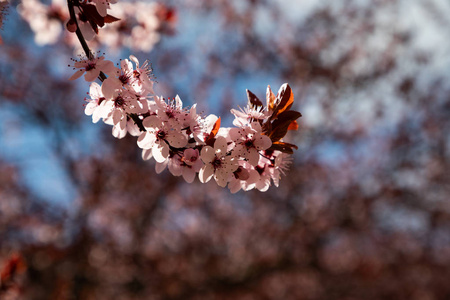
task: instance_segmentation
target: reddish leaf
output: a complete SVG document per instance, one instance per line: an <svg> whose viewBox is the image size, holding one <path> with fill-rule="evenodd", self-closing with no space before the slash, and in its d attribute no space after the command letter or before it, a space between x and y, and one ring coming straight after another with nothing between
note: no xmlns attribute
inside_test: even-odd
<svg viewBox="0 0 450 300"><path fill-rule="evenodd" d="M269 135L272 130L272 123L267 121L263 125L262 123L262 128L263 134Z"/></svg>
<svg viewBox="0 0 450 300"><path fill-rule="evenodd" d="M257 107L263 107L263 103L259 100L257 96L250 91L248 90L246 90L249 103L252 108Z"/></svg>
<svg viewBox="0 0 450 300"><path fill-rule="evenodd" d="M288 130L298 130L299 126L297 122L298 121L295 121L291 122L288 128Z"/></svg>
<svg viewBox="0 0 450 300"><path fill-rule="evenodd" d="M267 150L271 150L275 151L276 150L285 153L289 154L293 154L293 148L298 149L298 148L296 145L288 143L277 141L279 142L275 142L271 144L273 145Z"/></svg>
<svg viewBox="0 0 450 300"><path fill-rule="evenodd" d="M120 21L120 19L115 17L108 14L108 16L107 14L104 18L104 22L107 23L112 23L118 21Z"/></svg>
<svg viewBox="0 0 450 300"><path fill-rule="evenodd" d="M271 117L271 119L275 119L280 114L285 111L287 111L291 108L294 101L294 96L292 90L288 84L283 84L280 89L278 94L277 97L279 99L279 103L275 108L273 113Z"/></svg>
<svg viewBox="0 0 450 300"><path fill-rule="evenodd" d="M211 133L215 138L215 136L219 130L221 122L220 116L215 123L211 132Z"/></svg>
<svg viewBox="0 0 450 300"><path fill-rule="evenodd" d="M90 23L92 22L101 27L105 26L104 25L104 17L101 16L98 12L95 5L89 4L82 4L81 7L82 7L82 11L85 16Z"/></svg>
<svg viewBox="0 0 450 300"><path fill-rule="evenodd" d="M272 123L272 130L269 135L270 139L271 137L272 142L278 141L283 138L286 134L291 123L301 116L301 113L294 111L285 111L280 114L279 115L277 119Z"/></svg>
<svg viewBox="0 0 450 300"><path fill-rule="evenodd" d="M270 87L270 85L268 85L266 93L266 99L267 103L266 103L268 111L273 111L274 108L276 104L275 101L276 101L276 97L273 93Z"/></svg>
<svg viewBox="0 0 450 300"><path fill-rule="evenodd" d="M101 16L98 12L95 5L85 3L81 3L83 4L80 4L80 9L82 17L79 17L85 19L85 21L88 21L94 31L94 32L98 34L98 27L102 27L107 23L112 23L116 21L121 20L120 19L110 15L106 15L105 17Z"/></svg>
<svg viewBox="0 0 450 300"><path fill-rule="evenodd" d="M215 123L211 132L205 139L205 143L210 146L212 146L214 145L215 137L220 128L221 121L220 116Z"/></svg>

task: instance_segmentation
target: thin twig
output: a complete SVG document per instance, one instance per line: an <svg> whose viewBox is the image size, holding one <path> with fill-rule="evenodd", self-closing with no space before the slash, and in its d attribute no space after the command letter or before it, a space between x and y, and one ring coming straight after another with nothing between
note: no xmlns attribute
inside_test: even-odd
<svg viewBox="0 0 450 300"><path fill-rule="evenodd" d="M67 0L70 17L70 19L74 21L76 26L76 30L75 32L80 43L83 49L86 54L86 57L90 60L94 58L93 54L88 45L81 31L77 21L74 9L75 6L74 3L75 0ZM98 78L103 82L106 78L107 78L105 74L101 71Z"/></svg>

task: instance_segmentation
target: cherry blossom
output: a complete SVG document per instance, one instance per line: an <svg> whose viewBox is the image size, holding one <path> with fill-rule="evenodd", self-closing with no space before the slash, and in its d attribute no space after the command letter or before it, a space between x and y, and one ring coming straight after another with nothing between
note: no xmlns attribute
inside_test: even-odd
<svg viewBox="0 0 450 300"><path fill-rule="evenodd" d="M273 155L275 159L271 165L269 167L269 173L273 181L275 186L278 187L281 176L285 174L292 162L292 156L289 155L278 151L275 151Z"/></svg>
<svg viewBox="0 0 450 300"><path fill-rule="evenodd" d="M134 95L124 90L115 90L110 93L105 94L106 101L104 101L100 104L102 111L108 111L107 119L105 119L105 123L109 124L114 126L113 130L113 134L115 137L122 138L126 135L129 119L128 115L135 113L142 113L147 111L146 102L142 101Z"/></svg>
<svg viewBox="0 0 450 300"><path fill-rule="evenodd" d="M85 110L86 114L92 115L94 123L101 119L106 123L113 126L112 134L117 138L122 138L128 133L138 137L137 144L142 149L142 159L147 160L152 158L156 159L156 172L161 173L166 167L173 176L181 176L189 183L193 182L198 172L201 183L207 182L213 177L218 185L222 187L228 186L232 193L242 190L247 191L254 188L265 192L273 182L277 187L281 175L290 163L290 155L274 149L291 149L294 145L284 143L280 138L280 124L290 125L291 119L271 121L267 114L263 112L262 106L256 107L248 106L245 115L241 112L235 114L239 127L235 128L220 127L220 119L214 115L203 117L197 114L195 103L190 109L184 108L179 95L167 101L161 96L155 96L144 89L148 94L139 95L136 90L130 87L136 79L131 61L137 62L135 67L139 68L138 61L131 56L129 60L121 60L121 67L106 79L101 86L96 83L91 83L90 94L91 98ZM267 127L268 121L275 128L263 133L262 124ZM272 131L277 145L273 145L270 135Z"/></svg>
<svg viewBox="0 0 450 300"><path fill-rule="evenodd" d="M270 116L267 111L263 110L262 108L260 109L254 108L249 105L248 105L242 109L238 110L234 109L231 109L231 114L235 115L235 119L233 121L233 125L240 127L255 121L261 122L266 119Z"/></svg>
<svg viewBox="0 0 450 300"><path fill-rule="evenodd" d="M195 117L197 116L196 114L195 107L194 105L191 109L191 118L192 122L189 126L190 130L193 134L195 140L198 142L204 144L205 140L213 128L214 125L218 119L218 117L217 116L212 114L203 119Z"/></svg>
<svg viewBox="0 0 450 300"><path fill-rule="evenodd" d="M94 82L90 84L90 92L89 92L91 99L86 106L85 110L85 114L88 115L92 115L92 119L93 123L97 123L101 118L105 118L107 117L109 112L106 106L101 106L102 102L106 100L101 90L101 86L98 83Z"/></svg>
<svg viewBox="0 0 450 300"><path fill-rule="evenodd" d="M172 175L177 176L182 176L188 183L192 183L194 180L196 175L204 165L200 158L199 151L196 149L189 148L184 150L184 152L179 152L175 153L162 163L156 162L156 172L159 174L167 167Z"/></svg>
<svg viewBox="0 0 450 300"><path fill-rule="evenodd" d="M105 59L104 55L99 57L87 58L82 59L79 61L74 60L74 69L78 69L68 80L74 80L80 77L84 74L86 75L84 77L86 81L91 82L95 80L100 74L102 72L108 75L111 75L115 73L117 69L111 61Z"/></svg>
<svg viewBox="0 0 450 300"><path fill-rule="evenodd" d="M134 55L130 55L129 57L131 61L132 61L136 64L136 68L133 72L133 77L134 79L131 84L134 89L137 93L145 94L146 93L150 94L154 94L153 87L153 81L150 79L152 72L151 66L150 66L148 61L144 61L144 64L140 67L138 59Z"/></svg>
<svg viewBox="0 0 450 300"><path fill-rule="evenodd" d="M155 102L157 106L157 114L160 119L164 122L168 123L171 127L180 130L186 126L189 122L189 112L183 109L182 102L178 94L174 99L170 99L166 102L163 97L155 97Z"/></svg>
<svg viewBox="0 0 450 300"><path fill-rule="evenodd" d="M260 178L259 174L247 161L239 160L239 167L234 171L232 176L228 184L228 188L229 188L231 193L235 193L242 189L246 191L253 189L255 186L256 182L258 182Z"/></svg>
<svg viewBox="0 0 450 300"><path fill-rule="evenodd" d="M184 147L187 143L187 137L182 133L178 131L171 128L165 124L156 116L150 116L146 117L142 123L147 131L141 134L138 139L137 143L140 148L145 149L152 149L152 155L157 162L164 162L168 158L170 150L170 146L177 148Z"/></svg>
<svg viewBox="0 0 450 300"><path fill-rule="evenodd" d="M278 188L281 174L284 174L291 162L292 158L288 155L284 153L277 151L266 151L264 156L261 156L258 166L255 167L259 174L259 179L255 182L255 187L262 192L267 191L271 184L272 179L274 184Z"/></svg>
<svg viewBox="0 0 450 300"><path fill-rule="evenodd" d="M224 137L220 136L216 139L214 144L214 148L210 146L206 146L202 149L201 154L201 158L205 165L199 172L199 178L202 183L208 182L213 176L219 186L225 187L233 174L233 173L238 167L238 163L236 159L230 155L227 154L227 141Z"/></svg>
<svg viewBox="0 0 450 300"><path fill-rule="evenodd" d="M104 80L102 86L102 90L104 94L109 94L116 90L127 90L128 92L140 97L141 98L146 98L154 96L153 87L153 83L150 79L148 75L150 72L146 63L142 68L139 68L139 61L133 56L129 57L135 62L137 66L136 70L134 69L131 61L127 59L121 60L120 67L115 69L115 74L111 76Z"/></svg>
<svg viewBox="0 0 450 300"><path fill-rule="evenodd" d="M240 156L248 160L251 165L256 166L259 160L259 151L268 149L272 143L269 137L262 134L262 130L261 125L257 122L252 122L251 124L240 128L234 128L230 129L229 134L235 145L234 151L234 155L239 157Z"/></svg>

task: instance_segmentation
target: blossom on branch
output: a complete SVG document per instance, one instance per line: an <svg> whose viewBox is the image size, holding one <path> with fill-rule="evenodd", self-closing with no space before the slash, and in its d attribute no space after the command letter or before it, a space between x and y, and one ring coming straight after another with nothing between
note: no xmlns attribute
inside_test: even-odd
<svg viewBox="0 0 450 300"><path fill-rule="evenodd" d="M163 162L169 157L170 147L179 148L184 147L187 143L187 137L182 133L168 126L168 124L163 122L156 116L150 116L146 118L142 123L146 130L146 132L142 133L139 137L137 143L140 148L145 149L152 149L152 154L157 162Z"/></svg>
<svg viewBox="0 0 450 300"><path fill-rule="evenodd" d="M225 187L233 175L233 173L238 167L238 163L236 159L228 153L227 147L228 147L226 138L220 135L216 140L214 144L214 148L210 146L206 146L202 149L201 154L201 158L205 165L199 172L199 178L202 183L207 182L213 177L219 186Z"/></svg>
<svg viewBox="0 0 450 300"><path fill-rule="evenodd" d="M69 79L76 79L84 75L85 80L91 82L98 78L103 84L91 83L90 90L90 98L84 113L92 116L94 124L101 119L105 123L113 126L112 135L117 138L123 138L128 133L138 137L137 144L142 150L142 159L147 160L154 158L156 162L156 172L159 173L166 169L174 176L181 176L189 183L194 181L197 173L201 183L206 183L213 178L219 186L229 188L232 193L242 190L247 191L255 188L261 191L266 191L272 183L278 187L280 177L290 163L292 153L296 146L282 141L288 131L298 129L297 119L302 115L292 109L294 98L292 91L288 84L282 85L277 94L273 94L269 86L266 93L266 106L251 92L247 90L248 105L242 110L230 110L235 117L233 122L234 128L221 127L221 119L214 115L204 116L197 113L196 104L187 109L179 96L167 100L161 96L155 96L153 88L152 71L147 61L141 67L137 58L132 55L127 59L121 60L119 68L102 57L91 57L74 62L74 68L79 70ZM86 11L90 13L92 6L101 9L92 15L105 15L110 1L88 1Z"/></svg>
<svg viewBox="0 0 450 300"><path fill-rule="evenodd" d="M80 77L84 74L86 75L84 77L86 81L91 82L95 80L100 74L102 72L108 75L114 74L117 69L111 61L104 59L104 55L99 57L85 58L79 60L79 61L73 59L74 63L73 68L78 70L68 80L74 80Z"/></svg>
<svg viewBox="0 0 450 300"><path fill-rule="evenodd" d="M229 132L230 136L233 141L235 146L233 151L234 155L238 157L242 157L249 161L252 166L257 166L259 159L259 151L268 149L272 143L269 137L262 134L262 130L261 125L257 122L253 122L249 125L247 125L240 128L232 128Z"/></svg>

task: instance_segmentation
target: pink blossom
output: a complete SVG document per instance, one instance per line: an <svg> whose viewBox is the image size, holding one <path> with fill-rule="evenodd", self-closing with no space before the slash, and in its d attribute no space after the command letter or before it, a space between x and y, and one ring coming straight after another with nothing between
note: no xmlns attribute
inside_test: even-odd
<svg viewBox="0 0 450 300"><path fill-rule="evenodd" d="M104 109L107 107L101 105L103 101L107 100L106 99L102 93L100 85L95 82L93 82L90 86L90 92L89 92L91 99L88 103L85 108L85 114L88 115L92 115L92 119L93 123L97 123L101 118L105 118L107 117L109 112L108 109Z"/></svg>
<svg viewBox="0 0 450 300"><path fill-rule="evenodd" d="M266 153L265 156L261 157L259 163L255 168L258 172L260 176L258 181L255 183L255 187L262 192L267 191L271 184L271 180L273 180L275 186L278 187L281 176L287 169L291 163L292 159L289 155L278 151L269 151L269 153Z"/></svg>
<svg viewBox="0 0 450 300"><path fill-rule="evenodd" d="M102 109L109 112L108 115L109 120L114 127L113 130L113 135L116 137L121 138L125 136L127 131L128 114L133 114L144 113L149 109L145 106L146 102L145 101L141 101L132 94L124 90L115 90L111 94L109 90L108 92L109 94L105 94L107 101L104 101L101 103Z"/></svg>
<svg viewBox="0 0 450 300"><path fill-rule="evenodd" d="M196 149L194 149L189 148L184 150L183 156L181 158L181 162L182 162L181 166L182 172L181 174L185 180L189 183L193 183L196 173L200 171L204 164L200 158L199 151Z"/></svg>
<svg viewBox="0 0 450 300"><path fill-rule="evenodd" d="M231 112L234 116L235 114L235 119L233 121L233 125L238 126L236 127L241 127L256 121L261 122L262 122L270 116L267 111L261 110L263 109L253 108L248 105L243 109L241 107L240 110L232 109L231 108Z"/></svg>
<svg viewBox="0 0 450 300"><path fill-rule="evenodd" d="M228 189L229 187L231 193L235 193L242 189L246 191L253 189L256 183L260 178L259 174L247 161L239 160L239 166L237 170L233 172L233 175L230 180L228 184Z"/></svg>
<svg viewBox="0 0 450 300"><path fill-rule="evenodd" d="M189 115L187 111L183 109L182 102L178 95L173 99L169 100L168 102L164 101L164 98L156 96L154 99L157 106L157 114L160 119L164 122L168 123L171 127L180 130L184 127Z"/></svg>
<svg viewBox="0 0 450 300"><path fill-rule="evenodd" d="M197 143L204 144L206 138L207 138L218 118L217 116L212 114L203 119L197 115L196 110L196 104L190 109L190 119L189 128L193 135L193 136Z"/></svg>
<svg viewBox="0 0 450 300"><path fill-rule="evenodd" d="M140 148L145 149L152 149L152 155L157 162L163 162L168 158L170 150L170 146L177 148L184 147L187 143L187 138L184 134L179 131L175 130L171 128L165 124L156 116L150 116L144 119L143 124L147 131L143 133L139 136L137 144Z"/></svg>
<svg viewBox="0 0 450 300"><path fill-rule="evenodd" d="M279 181L281 177L281 175L285 175L286 170L288 169L292 162L292 156L288 155L288 154L277 151L274 151L273 155L275 159L272 165L269 166L269 172L275 186L278 187L279 185Z"/></svg>
<svg viewBox="0 0 450 300"><path fill-rule="evenodd" d="M121 90L129 84L131 80L132 76L133 69L131 63L126 59L122 60L120 65L121 67L120 69L116 68L115 70L115 74L110 76L103 81L102 88L103 93L107 95L110 94L116 90Z"/></svg>
<svg viewBox="0 0 450 300"><path fill-rule="evenodd" d="M227 154L227 142L225 138L220 135L216 140L214 144L214 149L210 146L206 146L202 148L201 155L201 159L206 164L202 168L199 173L199 178L202 183L208 182L213 176L219 186L225 187L233 174L233 173L238 167L238 163L235 158Z"/></svg>
<svg viewBox="0 0 450 300"><path fill-rule="evenodd" d="M235 145L234 151L234 155L238 157L242 157L248 160L251 165L256 166L259 160L259 151L268 149L272 144L271 139L267 136L262 134L262 130L261 125L257 122L252 122L251 124L240 128L232 128L229 132L230 138L234 141Z"/></svg>
<svg viewBox="0 0 450 300"><path fill-rule="evenodd" d="M197 149L187 148L189 149L185 149L183 153L178 152L168 159L161 163L157 162L156 165L156 171L159 175L167 166L172 175L177 176L182 176L188 183L192 183L194 180L197 172L199 172L203 165L204 165L200 158L199 153Z"/></svg>
<svg viewBox="0 0 450 300"><path fill-rule="evenodd" d="M110 75L115 73L116 69L111 61L104 59L104 56L94 58L90 59L82 59L79 61L74 61L74 69L78 69L68 80L74 80L80 77L84 74L86 75L84 77L86 81L91 82L95 80L100 74L100 72Z"/></svg>
<svg viewBox="0 0 450 300"><path fill-rule="evenodd" d="M141 67L138 60L135 56L131 55L129 56L130 60L134 62L136 64L136 68L133 72L133 77L134 79L132 83L132 87L134 88L136 92L141 93L154 94L153 87L153 82L150 78L152 70L148 62L149 61L144 61L144 63Z"/></svg>

